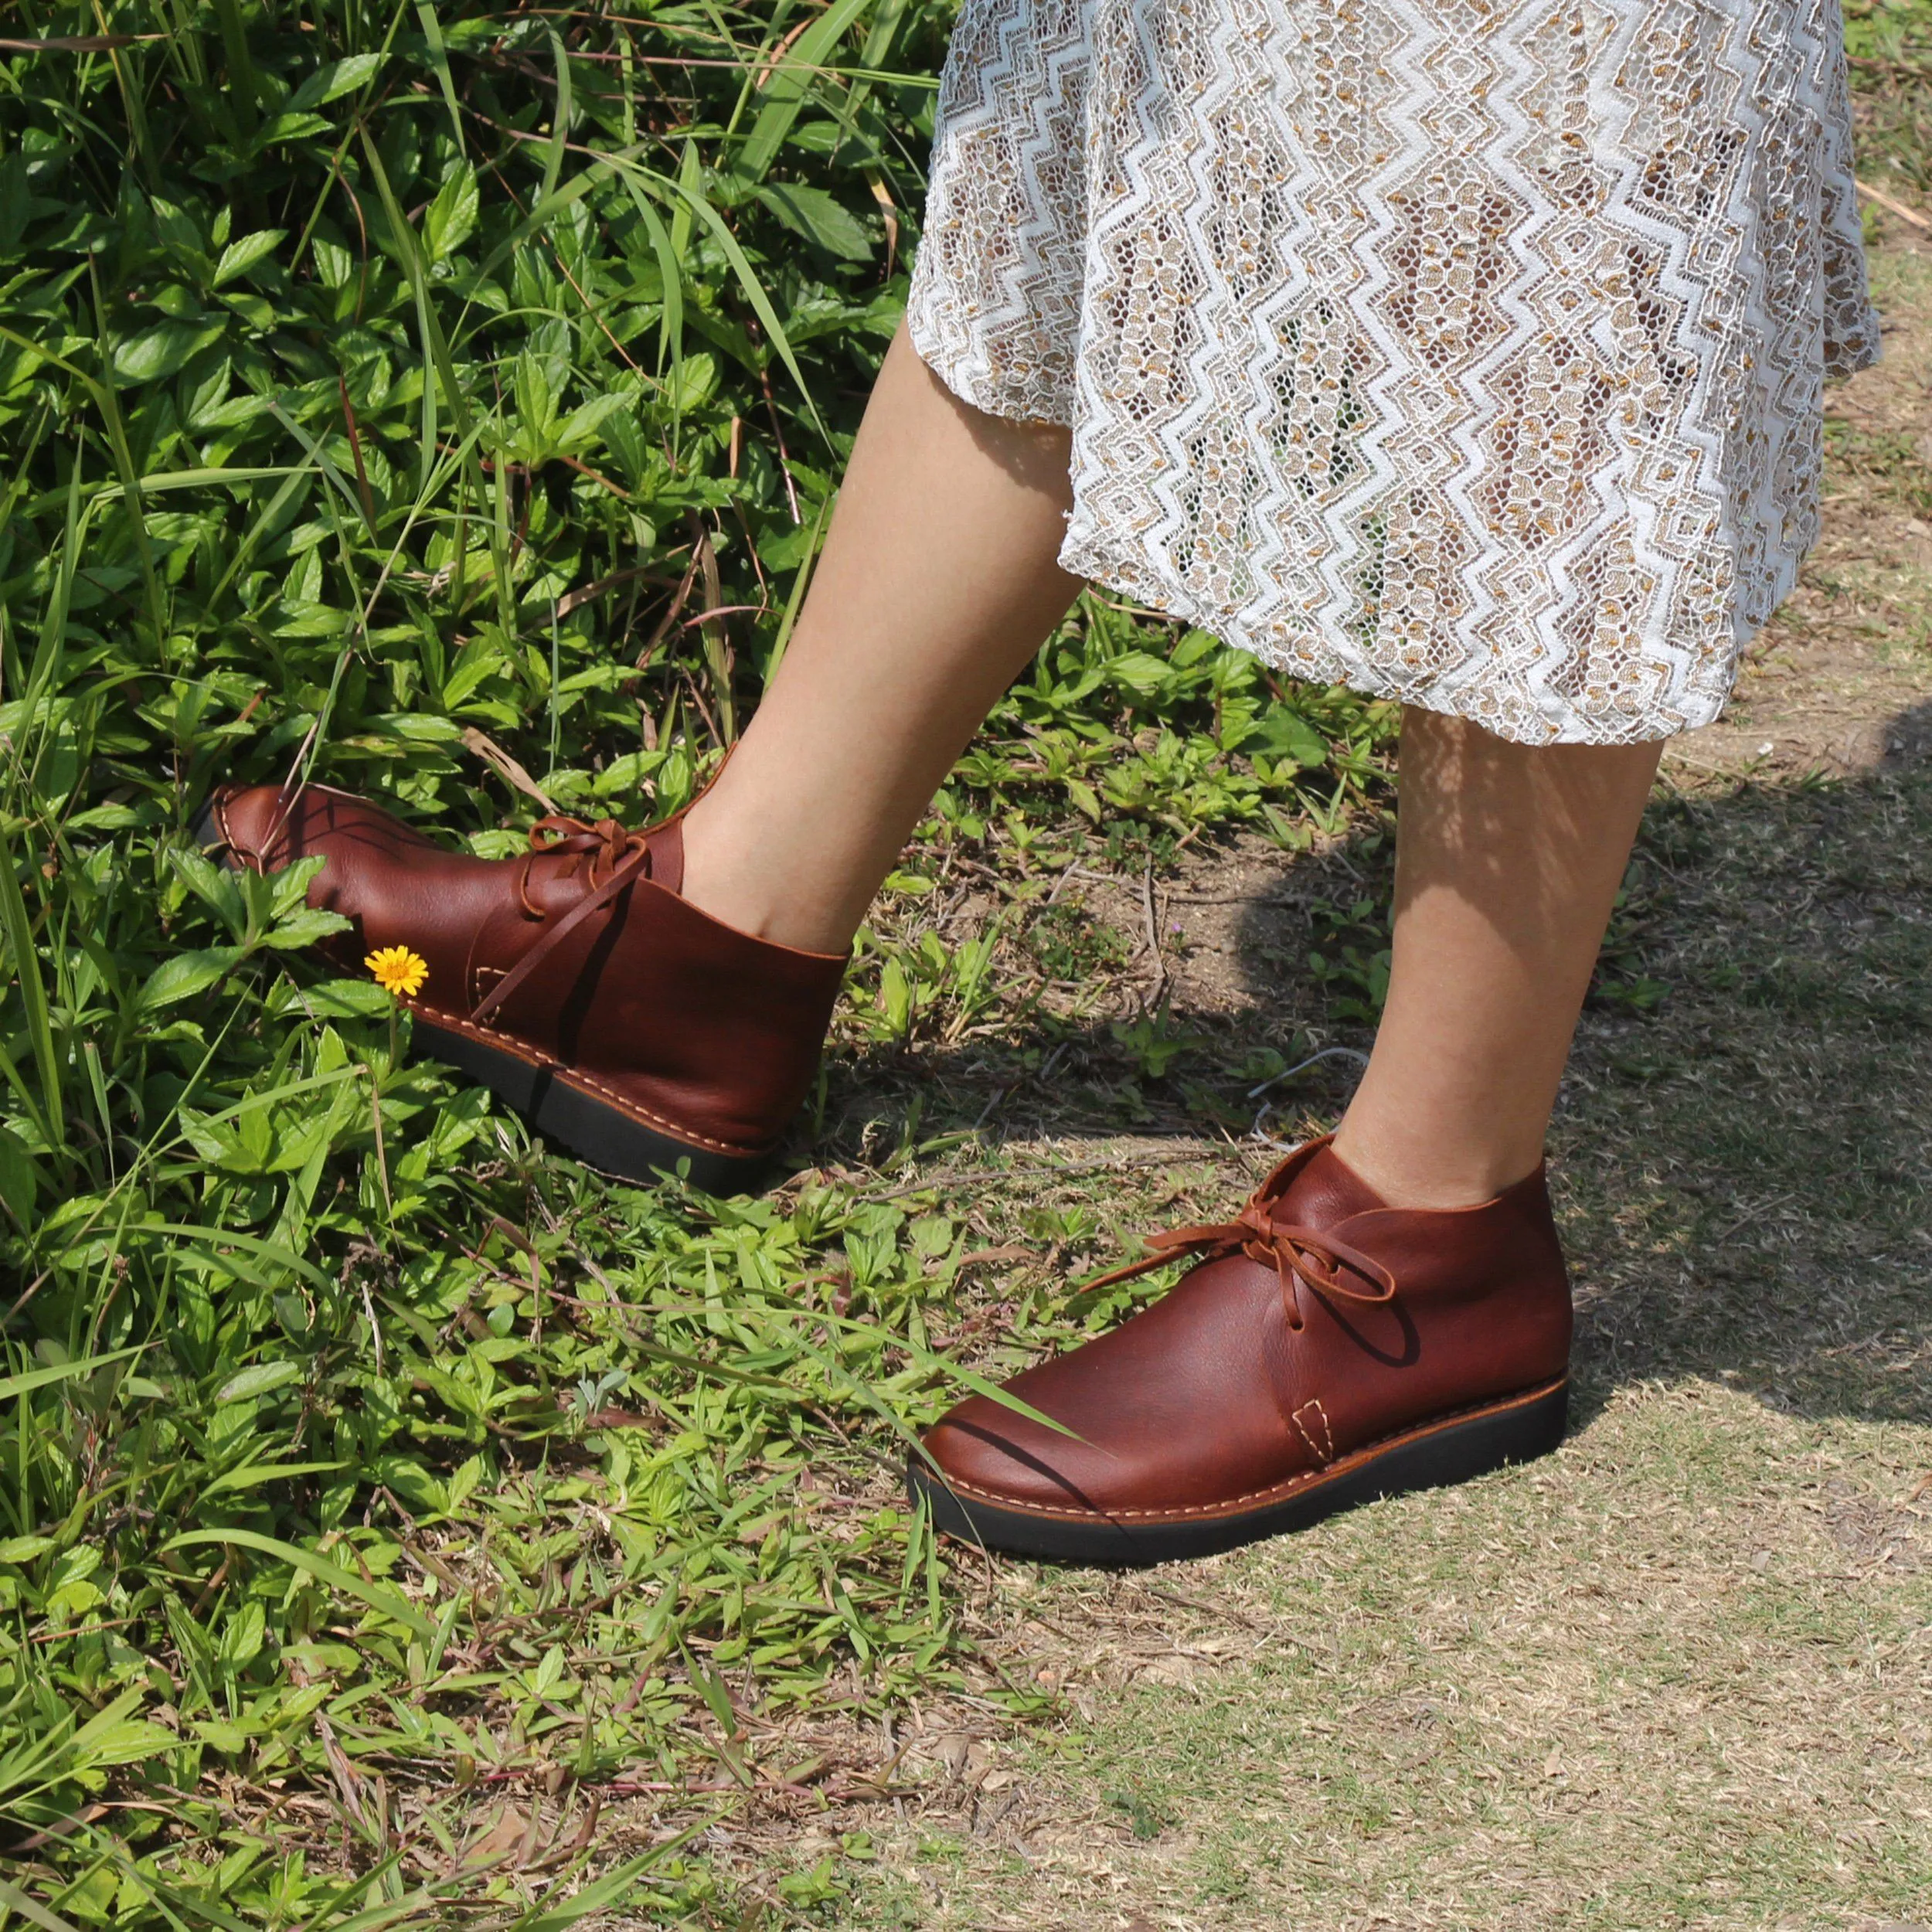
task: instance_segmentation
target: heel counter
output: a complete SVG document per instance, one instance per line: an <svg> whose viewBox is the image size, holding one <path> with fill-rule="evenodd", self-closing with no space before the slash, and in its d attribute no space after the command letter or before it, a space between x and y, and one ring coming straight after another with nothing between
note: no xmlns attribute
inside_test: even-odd
<svg viewBox="0 0 1932 1932"><path fill-rule="evenodd" d="M1563 1373L1567 1367L1574 1334L1574 1303L1570 1273L1548 1187L1546 1169L1542 1166L1504 1197L1519 1209L1519 1264L1526 1303L1526 1318L1539 1340L1539 1366L1552 1376Z"/></svg>
<svg viewBox="0 0 1932 1932"><path fill-rule="evenodd" d="M847 962L842 958L797 953L724 927L676 896L648 881L638 883L628 940L604 972L597 997L597 1035L618 1081L675 1117L736 1146L764 1148L781 1136L810 1090Z"/></svg>

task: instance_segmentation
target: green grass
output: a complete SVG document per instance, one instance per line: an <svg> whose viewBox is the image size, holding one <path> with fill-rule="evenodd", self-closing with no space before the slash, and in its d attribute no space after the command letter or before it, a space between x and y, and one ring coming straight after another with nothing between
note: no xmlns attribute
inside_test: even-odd
<svg viewBox="0 0 1932 1932"><path fill-rule="evenodd" d="M368 791L485 854L514 849L539 807L497 776L507 755L563 808L641 818L678 804L746 717L794 621L864 395L902 307L947 12L923 0L611 5L546 15L444 0L106 0L97 7L23 0L7 29L49 44L0 54L0 1908L46 1926L562 1925L607 1905L672 1918L728 1909L689 1832L757 1791L829 1777L784 1741L791 1717L857 1718L962 1683L964 1644L947 1570L880 1469L957 1383L928 1336L974 1240L965 1223L892 1197L906 1161L971 1137L899 1108L828 1178L737 1207L604 1185L410 1052L407 1024L369 985L317 976L298 878L270 886L212 869L185 831L213 782L301 772ZM1378 781L1389 714L1337 693L1282 696L1253 661L1093 600L1053 639L942 794L862 942L821 1121L861 1069L969 1034L1009 991L993 961L1009 937L1053 977L1082 975L1082 928L1031 922L1053 877L1077 864L1138 872L1202 828L1243 826L1293 845ZM964 945L930 930L936 883L963 862L998 870L1007 908ZM1122 1037L1115 1089L1158 1078L1171 1056L1156 1017ZM518 1854L471 1849L500 1797L533 1819ZM661 1822L618 1843L593 1827L600 1801L655 1804ZM1022 1339L1063 1332L1060 1299L1043 1287ZM1023 1715L1039 1696L994 1684L1001 1708Z"/></svg>

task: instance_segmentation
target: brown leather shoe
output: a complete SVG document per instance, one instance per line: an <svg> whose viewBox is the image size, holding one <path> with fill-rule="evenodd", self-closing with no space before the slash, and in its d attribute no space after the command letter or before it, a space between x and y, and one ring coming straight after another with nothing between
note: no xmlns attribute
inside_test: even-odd
<svg viewBox="0 0 1932 1932"><path fill-rule="evenodd" d="M326 861L308 890L308 904L346 914L355 923L321 947L339 968L359 974L372 950L406 946L427 961L427 976L410 1005L418 1043L504 1097L545 1134L606 1172L641 1181L679 1169L709 1192L754 1187L811 1081L846 957L795 951L725 927L681 898L683 836L678 818L642 832L560 816L539 821L526 854L495 862L447 852L361 798L311 784L292 796L270 785L218 791L196 829L229 863L270 872L317 853Z"/></svg>
<svg viewBox="0 0 1932 1932"><path fill-rule="evenodd" d="M1572 1315L1567 1278L1541 1169L1485 1205L1451 1212L1388 1208L1322 1139L1300 1148L1273 1172L1233 1222L1156 1235L1150 1256L1092 1284L1124 1279L1191 1251L1202 1257L1168 1295L1104 1336L1018 1376L1005 1388L1058 1430L978 1395L959 1404L929 1432L908 1476L940 1529L985 1545L1063 1561L1132 1565L1209 1553L1308 1524L1338 1509L1381 1495L1455 1481L1553 1449L1564 1432Z"/></svg>

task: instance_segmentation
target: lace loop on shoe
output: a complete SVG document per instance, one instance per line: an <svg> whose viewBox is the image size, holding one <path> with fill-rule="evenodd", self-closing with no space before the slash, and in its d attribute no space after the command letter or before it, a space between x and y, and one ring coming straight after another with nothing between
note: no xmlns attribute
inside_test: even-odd
<svg viewBox="0 0 1932 1932"><path fill-rule="evenodd" d="M1236 1219L1223 1223L1189 1226L1157 1232L1146 1237L1147 1255L1083 1284L1091 1289L1131 1279L1191 1253L1199 1264L1240 1253L1277 1270L1290 1327L1298 1332L1303 1325L1294 1285L1296 1281L1325 1298L1377 1305L1392 1301L1398 1291L1393 1275L1379 1262L1332 1234L1272 1218L1272 1177L1253 1194Z"/></svg>
<svg viewBox="0 0 1932 1932"><path fill-rule="evenodd" d="M645 834L628 829L609 817L591 822L566 815L552 814L538 820L530 830L529 840L532 856L558 852L588 853L591 858L590 874L594 882L599 864L605 862L614 867L630 850L644 843Z"/></svg>
<svg viewBox="0 0 1932 1932"><path fill-rule="evenodd" d="M531 865L536 858L560 854L589 856L588 879L594 886L600 866L607 866L614 870L630 852L643 846L644 834L630 830L609 817L592 822L563 814L550 814L539 820L529 832L529 849L518 871L517 886L519 903L526 917L540 920L548 915L531 901L529 888Z"/></svg>
<svg viewBox="0 0 1932 1932"><path fill-rule="evenodd" d="M588 856L584 882L593 889L544 933L468 1016L478 1024L502 1005L585 920L640 877L651 875L651 853L646 834L628 830L609 818L591 823L564 815L550 815L539 821L529 834L531 849L517 875L519 899L526 915L541 920L549 915L531 903L528 890L530 865L536 857L562 852ZM609 875L598 883L599 867L608 864Z"/></svg>

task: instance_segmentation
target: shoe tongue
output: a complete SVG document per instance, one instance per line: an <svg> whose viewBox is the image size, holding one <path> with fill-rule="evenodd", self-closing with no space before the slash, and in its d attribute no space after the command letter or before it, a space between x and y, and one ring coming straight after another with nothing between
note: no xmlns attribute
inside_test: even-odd
<svg viewBox="0 0 1932 1932"><path fill-rule="evenodd" d="M645 841L651 855L650 873L651 882L672 894L681 896L684 859L682 819L675 818L651 831Z"/></svg>
<svg viewBox="0 0 1932 1932"><path fill-rule="evenodd" d="M1356 1215L1383 1208L1386 1203L1325 1143L1302 1163L1274 1205L1272 1217L1277 1223L1297 1224L1317 1230L1335 1226Z"/></svg>

